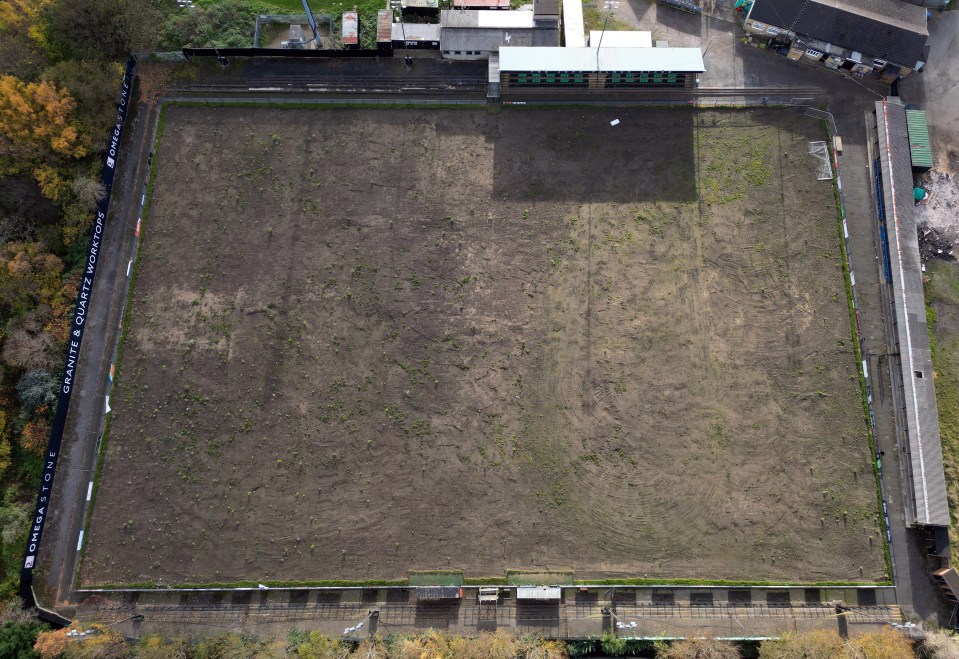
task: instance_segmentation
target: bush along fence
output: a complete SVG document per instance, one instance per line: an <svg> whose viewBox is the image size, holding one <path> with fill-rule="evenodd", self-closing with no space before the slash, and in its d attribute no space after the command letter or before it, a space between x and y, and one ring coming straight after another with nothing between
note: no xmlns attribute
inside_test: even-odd
<svg viewBox="0 0 959 659"><path fill-rule="evenodd" d="M878 482L878 492L883 518L888 556L888 567L893 583L895 579L895 563L893 559L893 551L891 529L888 513L887 497L884 489L882 457L875 443L876 424L873 403L872 387L869 382L868 365L864 356L864 343L861 322L861 307L852 263L849 254L849 234L841 178L840 157L830 143L830 151L834 168L838 210L841 223L844 268L847 272L847 284L855 322L856 354L860 362L858 366L868 419L870 448ZM831 113L807 107L805 114L823 121L831 143L837 134L835 122Z"/></svg>
<svg viewBox="0 0 959 659"><path fill-rule="evenodd" d="M117 119L107 145L101 177L106 194L98 204L69 334L56 411L44 458L36 506L32 521L20 577L20 595L28 606L35 605L32 588L33 572L40 547L44 526L48 516L56 469L60 453L64 429L74 384L77 378L80 351L97 268L125 120L130 103L136 64L136 60L132 55L127 62L117 107Z"/></svg>

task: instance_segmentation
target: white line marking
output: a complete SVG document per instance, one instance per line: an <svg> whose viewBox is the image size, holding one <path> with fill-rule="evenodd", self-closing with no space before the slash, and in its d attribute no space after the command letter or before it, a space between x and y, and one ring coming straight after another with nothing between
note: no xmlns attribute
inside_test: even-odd
<svg viewBox="0 0 959 659"><path fill-rule="evenodd" d="M127 276L128 278L130 277L132 266L133 261L132 257L129 261L127 271Z"/></svg>
<svg viewBox="0 0 959 659"><path fill-rule="evenodd" d="M91 500L92 494L93 485L93 481L90 481L88 486L88 490L86 498L87 503Z"/></svg>
<svg viewBox="0 0 959 659"><path fill-rule="evenodd" d="M77 550L78 552L81 550L83 541L84 533L82 529L79 534L79 537L77 546Z"/></svg>
<svg viewBox="0 0 959 659"><path fill-rule="evenodd" d="M108 395L106 396L105 397L105 414L110 414L111 410L109 403L109 395Z"/></svg>

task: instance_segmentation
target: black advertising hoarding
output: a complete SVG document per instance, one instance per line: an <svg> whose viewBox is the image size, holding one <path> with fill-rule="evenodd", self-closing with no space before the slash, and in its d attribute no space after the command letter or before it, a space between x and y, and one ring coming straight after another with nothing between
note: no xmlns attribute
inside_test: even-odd
<svg viewBox="0 0 959 659"><path fill-rule="evenodd" d="M49 513L51 496L56 468L61 449L63 434L73 388L76 381L80 350L104 233L106 216L111 197L122 133L129 104L136 64L136 59L132 55L127 62L117 107L117 119L110 137L101 175L106 194L98 204L87 254L84 264L72 322L69 334L66 354L55 415L43 460L43 467L35 511L32 521L20 577L20 594L27 605L33 605L32 576L40 546L44 526Z"/></svg>

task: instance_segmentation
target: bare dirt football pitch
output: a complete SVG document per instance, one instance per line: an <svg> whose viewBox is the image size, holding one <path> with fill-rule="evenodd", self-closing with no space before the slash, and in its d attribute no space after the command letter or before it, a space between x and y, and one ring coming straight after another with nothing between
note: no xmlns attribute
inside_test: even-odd
<svg viewBox="0 0 959 659"><path fill-rule="evenodd" d="M576 578L631 577L807 581L884 579L885 567L844 286L832 183L818 181L807 141L823 137L818 124L791 111L507 110L295 110L168 107L158 153L158 167L113 406L112 424L82 572L83 584L404 578L408 569L464 569L467 576L503 575L506 569L575 569Z"/></svg>

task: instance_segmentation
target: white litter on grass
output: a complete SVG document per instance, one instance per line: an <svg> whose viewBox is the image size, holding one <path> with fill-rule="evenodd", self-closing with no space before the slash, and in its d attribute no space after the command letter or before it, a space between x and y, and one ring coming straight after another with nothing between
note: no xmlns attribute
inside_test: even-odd
<svg viewBox="0 0 959 659"><path fill-rule="evenodd" d="M105 414L109 414L111 412L111 408L109 404L109 396L105 396Z"/></svg>
<svg viewBox="0 0 959 659"><path fill-rule="evenodd" d="M614 126L619 125L620 121L619 119L615 119L610 122L611 127L612 126Z"/></svg>

